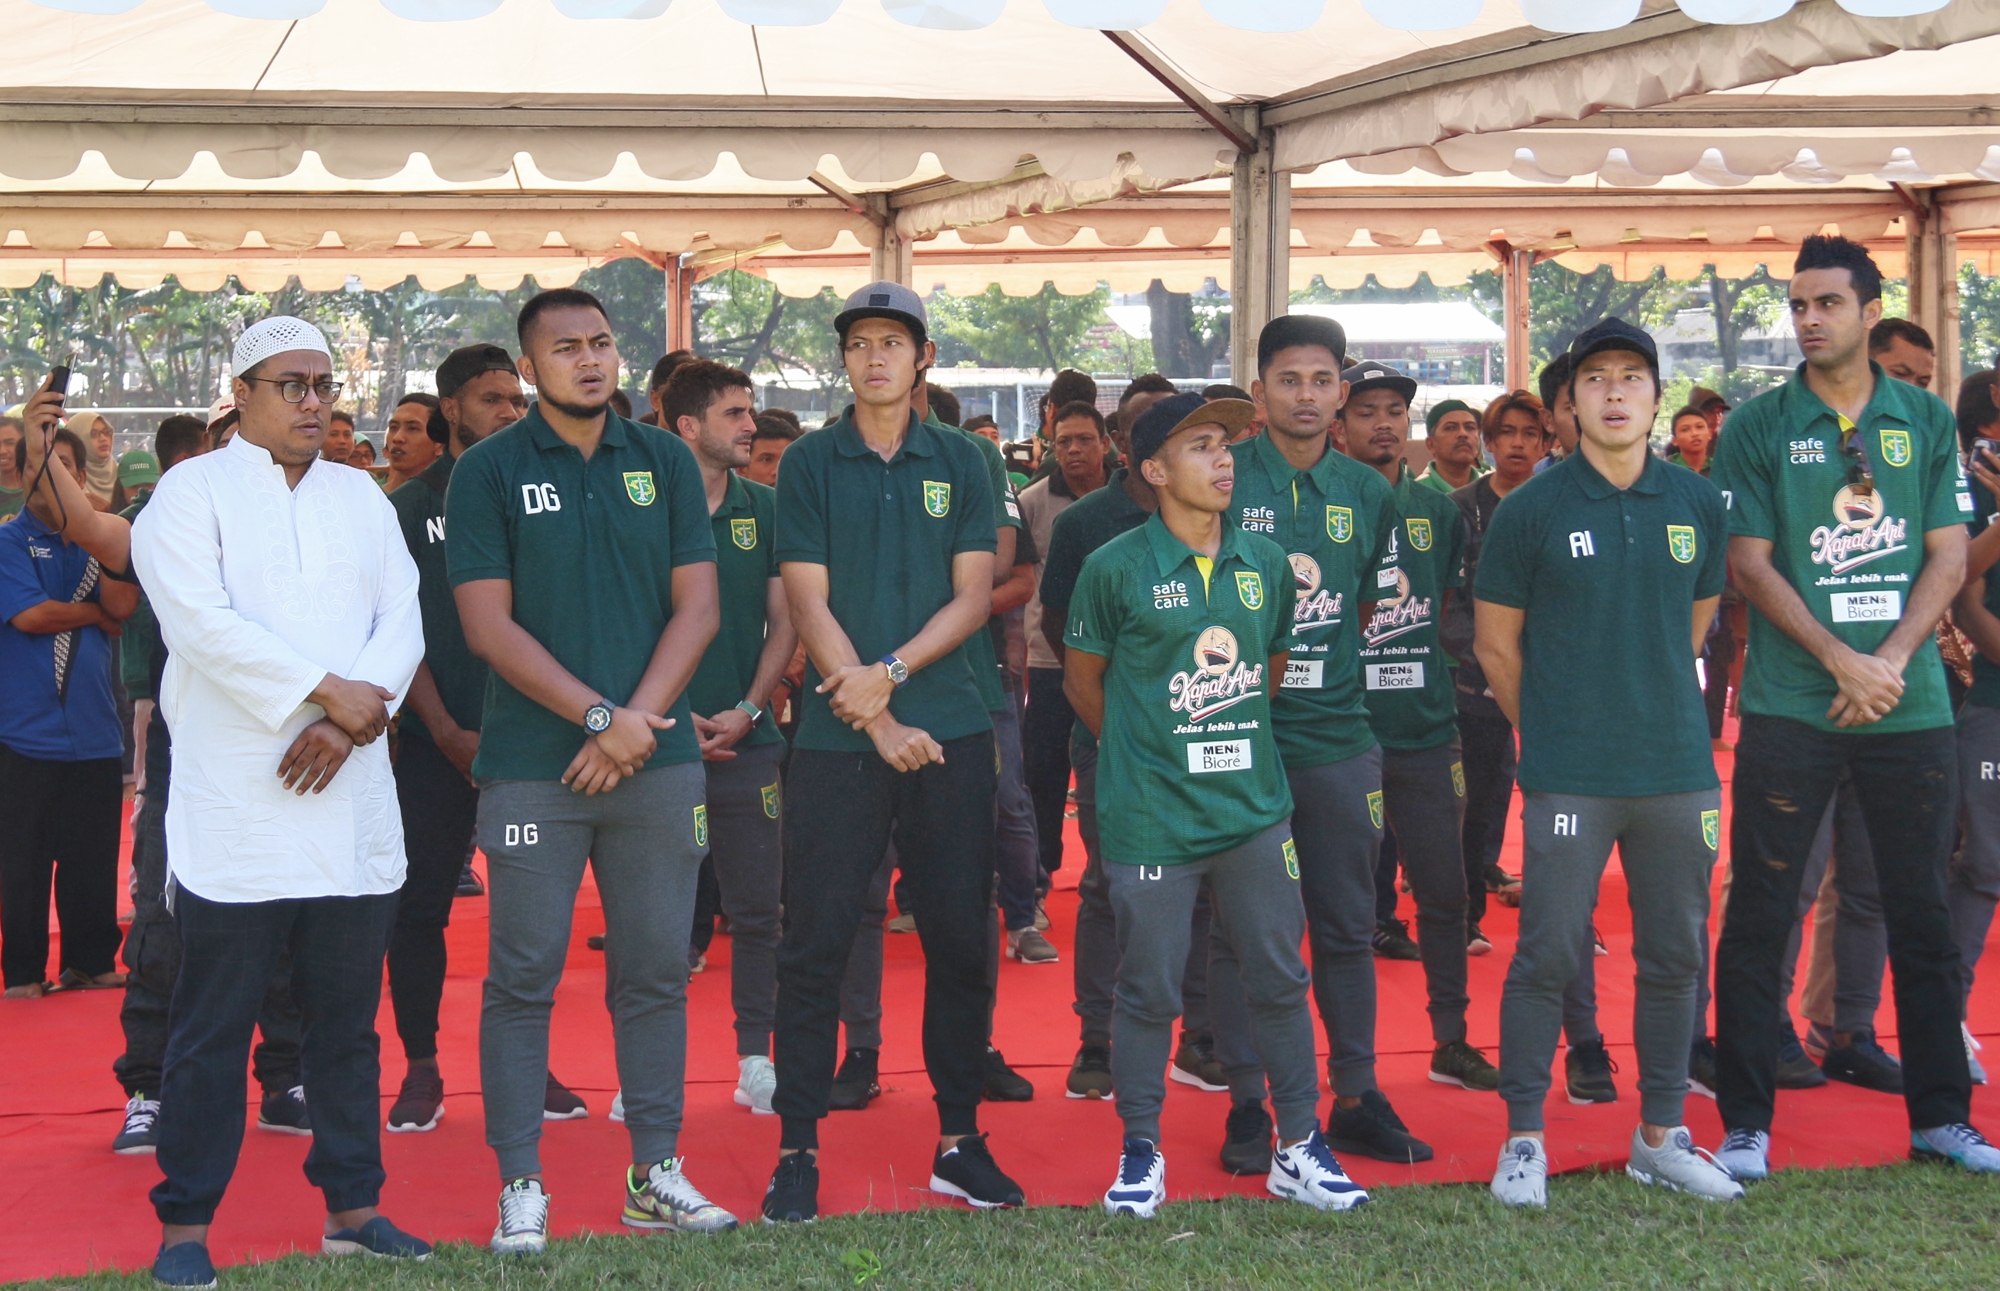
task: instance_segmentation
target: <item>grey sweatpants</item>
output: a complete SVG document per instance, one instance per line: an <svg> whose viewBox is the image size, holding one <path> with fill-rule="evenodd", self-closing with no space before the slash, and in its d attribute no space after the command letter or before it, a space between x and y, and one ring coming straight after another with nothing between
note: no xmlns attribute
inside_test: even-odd
<svg viewBox="0 0 2000 1291"><path fill-rule="evenodd" d="M710 833L710 851L723 911L730 921L732 999L739 1055L769 1055L776 996L775 956L779 939L782 890L780 766L784 745L772 744L739 749L735 759L704 762Z"/></svg>
<svg viewBox="0 0 2000 1291"><path fill-rule="evenodd" d="M1305 998L1310 979L1299 950L1306 922L1289 826L1281 822L1233 849L1195 862L1168 866L1105 865L1105 871L1116 922L1120 954L1112 1019L1112 1073L1117 1109L1129 1136L1159 1141L1166 1068L1171 1057L1173 1021L1182 1013L1180 984L1190 945L1190 918L1204 878L1210 889L1216 930L1211 975L1223 967L1242 984L1248 1026L1256 1052L1269 1074L1280 1139L1296 1142L1316 1129L1318 1092L1312 1020Z"/></svg>
<svg viewBox="0 0 2000 1291"><path fill-rule="evenodd" d="M1661 1126L1680 1125L1686 1088L1689 1047L1709 904L1709 880L1718 849L1704 834L1705 813L1719 843L1719 788L1689 793L1623 798L1537 793L1523 795L1524 856L1518 944L1505 983L1501 1013L1500 1094L1507 1104L1510 1131L1540 1131L1562 1014L1562 989L1576 974L1580 954L1589 954L1588 926L1602 875L1614 843L1620 851L1632 915L1635 974L1634 1032L1643 1122Z"/></svg>
<svg viewBox="0 0 2000 1291"><path fill-rule="evenodd" d="M1957 725L1962 811L1962 842L1947 871L1947 889L1954 939L1960 949L1966 995L1971 993L1975 969L1982 954L2000 896L2000 708L1969 704L1961 710Z"/></svg>
<svg viewBox="0 0 2000 1291"><path fill-rule="evenodd" d="M1401 861L1417 910L1416 926L1426 981L1433 1040L1439 1044L1466 1039L1467 984L1466 881L1461 839L1466 787L1456 736L1449 743L1421 751L1383 749L1382 788L1387 822L1395 833Z"/></svg>
<svg viewBox="0 0 2000 1291"><path fill-rule="evenodd" d="M700 861L709 846L702 763L687 763L645 770L604 794L585 796L555 781L488 781L481 789L477 836L488 859L489 963L483 998L480 1045L486 1133L504 1181L537 1173L549 1045L549 1017L570 941L574 903L587 859L601 897L606 923L607 973L613 976L613 1036L634 1161L657 1162L676 1154L683 1110L686 1034L687 947Z"/></svg>

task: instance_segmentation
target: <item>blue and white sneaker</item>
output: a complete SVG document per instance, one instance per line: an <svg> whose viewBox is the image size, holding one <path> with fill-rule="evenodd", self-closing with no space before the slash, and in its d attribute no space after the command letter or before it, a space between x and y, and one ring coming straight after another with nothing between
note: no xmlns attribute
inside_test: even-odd
<svg viewBox="0 0 2000 1291"><path fill-rule="evenodd" d="M1148 1140L1128 1137L1124 1140L1117 1179L1104 1196L1106 1214L1151 1219L1165 1199L1165 1158L1154 1143Z"/></svg>
<svg viewBox="0 0 2000 1291"><path fill-rule="evenodd" d="M1274 1152L1266 1189L1274 1195L1300 1201L1322 1211L1346 1211L1369 1202L1368 1192L1349 1178L1317 1128L1306 1140L1290 1147L1278 1146Z"/></svg>
<svg viewBox="0 0 2000 1291"><path fill-rule="evenodd" d="M1542 1209L1547 1205L1547 1178L1549 1162L1542 1142L1525 1134L1509 1138L1502 1151L1489 1189L1495 1198L1508 1207Z"/></svg>
<svg viewBox="0 0 2000 1291"><path fill-rule="evenodd" d="M1641 1128L1635 1127L1631 1140L1627 1174L1638 1183L1666 1188L1713 1201L1740 1200L1744 1194L1742 1187L1711 1154L1697 1147L1685 1127L1669 1127L1662 1145L1656 1148L1646 1144Z"/></svg>
<svg viewBox="0 0 2000 1291"><path fill-rule="evenodd" d="M1969 1124L1955 1124L1912 1131L1912 1159L1922 1161L1950 1161L1973 1173L2000 1173L2000 1152Z"/></svg>
<svg viewBox="0 0 2000 1291"><path fill-rule="evenodd" d="M1767 1132L1751 1129L1734 1129L1727 1131L1716 1154L1716 1163L1733 1179L1741 1183L1764 1180L1769 1174L1769 1136Z"/></svg>

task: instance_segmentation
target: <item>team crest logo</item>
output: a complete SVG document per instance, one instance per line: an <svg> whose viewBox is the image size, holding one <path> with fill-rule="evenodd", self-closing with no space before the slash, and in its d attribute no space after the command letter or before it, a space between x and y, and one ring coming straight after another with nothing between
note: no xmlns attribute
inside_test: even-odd
<svg viewBox="0 0 2000 1291"><path fill-rule="evenodd" d="M1689 564L1695 559L1697 549L1696 532L1692 526L1669 524L1666 529L1670 554L1678 563Z"/></svg>
<svg viewBox="0 0 2000 1291"><path fill-rule="evenodd" d="M1407 522L1407 528L1411 544L1417 551L1426 552L1432 547L1433 533L1430 521L1426 518L1410 518Z"/></svg>
<svg viewBox="0 0 2000 1291"><path fill-rule="evenodd" d="M625 472L623 478L628 496L637 506L650 506L657 496L652 472Z"/></svg>
<svg viewBox="0 0 2000 1291"><path fill-rule="evenodd" d="M1235 576L1236 587L1241 601L1246 610L1259 611L1264 605L1264 592L1260 575L1254 571L1236 571Z"/></svg>
<svg viewBox="0 0 2000 1291"><path fill-rule="evenodd" d="M778 819L780 811L779 785L774 783L761 788L762 805L764 813L770 819Z"/></svg>
<svg viewBox="0 0 2000 1291"><path fill-rule="evenodd" d="M1232 632L1223 626L1212 626L1202 631L1197 638L1194 654L1198 672L1212 676L1220 676L1229 672L1237 663L1239 655L1238 643Z"/></svg>
<svg viewBox="0 0 2000 1291"><path fill-rule="evenodd" d="M1704 810L1701 814L1702 835L1707 846L1712 850L1719 850L1719 810Z"/></svg>
<svg viewBox="0 0 2000 1291"><path fill-rule="evenodd" d="M1881 448L1884 460L1890 465L1900 468L1908 465L1912 458L1911 440L1907 431L1896 429L1884 429L1879 432Z"/></svg>
<svg viewBox="0 0 2000 1291"><path fill-rule="evenodd" d="M757 521L753 518L746 519L731 519L730 524L731 539L737 547L746 551L754 549L757 544Z"/></svg>
<svg viewBox="0 0 2000 1291"><path fill-rule="evenodd" d="M709 837L708 818L705 804L693 807L694 834L696 847L706 848L709 844Z"/></svg>
<svg viewBox="0 0 2000 1291"><path fill-rule="evenodd" d="M1451 766L1451 777L1455 795L1461 798L1466 797L1466 787L1464 771L1462 762L1454 762Z"/></svg>
<svg viewBox="0 0 2000 1291"><path fill-rule="evenodd" d="M1367 804L1372 824L1376 830L1382 830L1384 823L1384 816L1383 793L1378 790L1369 792L1367 796Z"/></svg>
<svg viewBox="0 0 2000 1291"><path fill-rule="evenodd" d="M1351 508L1329 505L1326 509L1326 520L1328 536L1336 543L1347 543L1353 534L1353 513Z"/></svg>
<svg viewBox="0 0 2000 1291"><path fill-rule="evenodd" d="M1300 874L1297 851L1294 840L1288 838L1282 845L1282 852L1288 877L1294 880L1300 879Z"/></svg>
<svg viewBox="0 0 2000 1291"><path fill-rule="evenodd" d="M923 481L923 499L926 512L936 518L945 518L950 510L952 485L948 482L927 481Z"/></svg>

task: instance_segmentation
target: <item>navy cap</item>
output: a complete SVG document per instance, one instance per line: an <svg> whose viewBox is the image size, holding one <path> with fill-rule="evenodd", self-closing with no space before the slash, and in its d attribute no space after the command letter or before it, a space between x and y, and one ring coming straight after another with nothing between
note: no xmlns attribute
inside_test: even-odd
<svg viewBox="0 0 2000 1291"><path fill-rule="evenodd" d="M1397 392L1407 403L1413 400L1417 390L1417 382L1400 372L1377 361L1365 360L1344 370L1341 375L1350 385L1349 398L1367 389L1384 388Z"/></svg>
<svg viewBox="0 0 2000 1291"><path fill-rule="evenodd" d="M1155 455L1174 434L1187 427L1208 424L1219 424L1235 435L1253 422L1256 416L1255 405L1245 400L1227 399L1205 400L1201 394L1191 392L1178 394L1156 402L1139 418L1130 435L1131 463L1134 467Z"/></svg>
<svg viewBox="0 0 2000 1291"><path fill-rule="evenodd" d="M1619 350L1636 353L1644 357L1657 379L1659 367L1656 343L1647 332L1617 317L1606 317L1575 336L1568 352L1572 365L1572 371L1591 355L1602 351Z"/></svg>
<svg viewBox="0 0 2000 1291"><path fill-rule="evenodd" d="M843 340L852 324L864 318L883 318L901 322L910 328L914 340L921 346L927 339L927 315L921 298L910 287L890 281L879 281L865 285L847 298L844 308L834 321L837 333Z"/></svg>
<svg viewBox="0 0 2000 1291"><path fill-rule="evenodd" d="M439 366L436 372L437 393L441 398L455 396L459 390L473 379L490 371L517 372L515 363L504 348L491 344L474 344L454 350Z"/></svg>

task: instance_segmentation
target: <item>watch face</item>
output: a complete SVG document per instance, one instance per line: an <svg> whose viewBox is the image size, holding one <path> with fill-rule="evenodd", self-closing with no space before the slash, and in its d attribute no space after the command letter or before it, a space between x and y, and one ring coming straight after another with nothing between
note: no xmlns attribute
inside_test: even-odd
<svg viewBox="0 0 2000 1291"><path fill-rule="evenodd" d="M587 710L585 718L586 728L593 733L600 733L608 729L612 716L611 711L603 705L596 705Z"/></svg>

